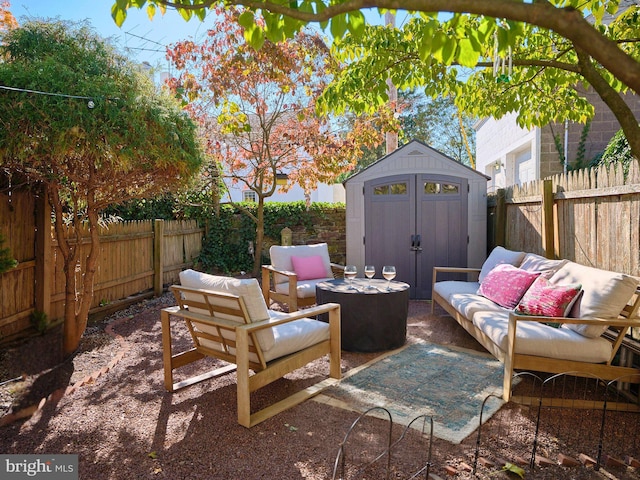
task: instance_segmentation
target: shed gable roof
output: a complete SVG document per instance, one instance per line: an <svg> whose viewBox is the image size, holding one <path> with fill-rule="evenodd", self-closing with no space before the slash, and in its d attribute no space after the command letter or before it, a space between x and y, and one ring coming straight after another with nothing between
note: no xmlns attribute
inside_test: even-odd
<svg viewBox="0 0 640 480"><path fill-rule="evenodd" d="M382 157L358 172L349 177L343 183L346 185L351 180L357 177L366 171L378 167L381 163L392 162L394 158L401 155L412 156L422 156L429 153L434 154L437 159L445 164L449 164L453 163L458 167L462 167L474 175L488 180L491 178L470 167L459 162L447 155L419 140L414 139L390 153Z"/></svg>

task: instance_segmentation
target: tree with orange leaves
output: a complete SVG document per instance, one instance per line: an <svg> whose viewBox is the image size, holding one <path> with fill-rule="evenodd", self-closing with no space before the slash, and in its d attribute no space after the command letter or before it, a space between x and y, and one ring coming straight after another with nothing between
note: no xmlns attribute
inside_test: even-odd
<svg viewBox="0 0 640 480"><path fill-rule="evenodd" d="M215 24L201 43L186 41L174 45L167 55L180 72L178 78L170 79L170 86L183 97L191 114L201 123L206 135L209 155L218 162L227 188L239 185L256 193L257 213L246 212L256 224L254 275L260 269L264 230L263 203L279 189L286 191L297 184L307 193L315 188L319 182L332 183L339 175L352 170L361 154L363 146L375 146L383 141L384 135L379 133L381 122L388 128L395 122L392 114L359 118L352 130L347 132L335 132L335 122L316 113L316 102L337 67L320 35L302 31L289 41L277 43L266 41L260 50L256 50L246 41L242 25L245 20L243 11L218 9ZM278 186L276 182L277 174L287 174L287 184Z"/></svg>
<svg viewBox="0 0 640 480"><path fill-rule="evenodd" d="M2 1L0 4L0 34L17 27L18 23L13 15L10 11L10 1Z"/></svg>

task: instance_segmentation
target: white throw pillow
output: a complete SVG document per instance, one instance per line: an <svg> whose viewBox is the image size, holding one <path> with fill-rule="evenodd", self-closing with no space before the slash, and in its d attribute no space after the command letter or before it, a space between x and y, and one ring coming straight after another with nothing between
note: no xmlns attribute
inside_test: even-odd
<svg viewBox="0 0 640 480"><path fill-rule="evenodd" d="M501 264L509 264L518 267L522 261L525 255L525 252L520 252L512 251L500 246L496 246L492 251L489 256L485 261L481 268L481 271L479 275L479 282L481 283L490 271L498 265Z"/></svg>

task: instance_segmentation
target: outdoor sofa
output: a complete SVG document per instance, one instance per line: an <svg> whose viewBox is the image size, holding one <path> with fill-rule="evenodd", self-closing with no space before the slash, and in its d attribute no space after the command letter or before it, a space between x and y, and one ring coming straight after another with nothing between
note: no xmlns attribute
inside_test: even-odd
<svg viewBox="0 0 640 480"><path fill-rule="evenodd" d="M624 377L625 382L640 383L640 369L615 365L614 361L626 334L631 327L640 327L640 320L637 315L640 302L637 278L622 274L586 266L566 260L552 260L530 253L512 251L496 246L480 269L475 268L435 267L433 271L432 312L435 304L439 304L486 349L504 364L503 397L506 402L511 399L514 370L519 370L557 374L568 373L578 376L592 376L604 380L614 380ZM450 280L452 274L467 276L467 280Z"/></svg>

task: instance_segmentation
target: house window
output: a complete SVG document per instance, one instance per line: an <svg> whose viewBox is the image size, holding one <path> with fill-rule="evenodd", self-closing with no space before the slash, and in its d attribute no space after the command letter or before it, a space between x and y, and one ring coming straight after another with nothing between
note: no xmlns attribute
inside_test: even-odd
<svg viewBox="0 0 640 480"><path fill-rule="evenodd" d="M407 193L407 183L394 183L392 184L383 185L375 187L373 191L374 195L402 195Z"/></svg>
<svg viewBox="0 0 640 480"><path fill-rule="evenodd" d="M247 191L243 191L243 201L248 202L257 202L257 195L255 191L249 190L245 190Z"/></svg>

